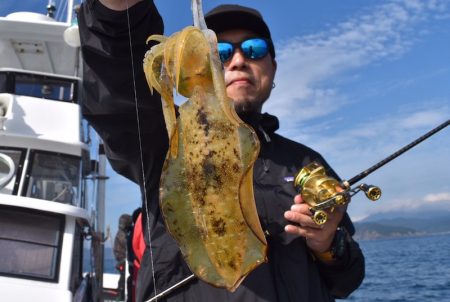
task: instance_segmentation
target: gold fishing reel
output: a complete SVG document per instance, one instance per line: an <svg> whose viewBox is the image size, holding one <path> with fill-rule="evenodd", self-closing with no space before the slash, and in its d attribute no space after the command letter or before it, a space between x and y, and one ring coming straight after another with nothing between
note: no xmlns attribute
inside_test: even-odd
<svg viewBox="0 0 450 302"><path fill-rule="evenodd" d="M341 206L349 203L353 195L360 191L364 192L368 199L375 201L381 197L381 189L376 186L362 184L352 190L349 183L345 182L340 183L335 179L327 175L324 167L315 162L312 162L300 170L294 178L294 187L301 195L304 202L308 204L313 215L313 221L319 225L323 225L328 219L327 208L332 212L336 206Z"/></svg>

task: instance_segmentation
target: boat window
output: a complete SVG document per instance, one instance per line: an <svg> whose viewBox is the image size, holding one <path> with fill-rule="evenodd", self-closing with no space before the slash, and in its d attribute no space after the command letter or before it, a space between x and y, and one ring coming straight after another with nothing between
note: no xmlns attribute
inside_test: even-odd
<svg viewBox="0 0 450 302"><path fill-rule="evenodd" d="M25 150L20 149L10 148L0 146L0 193L5 194L12 194L16 195L17 193L20 180L20 177L23 165L25 153ZM9 177L8 173L10 173L8 161L12 160L14 169L12 177L8 181Z"/></svg>
<svg viewBox="0 0 450 302"><path fill-rule="evenodd" d="M0 275L10 276L28 279L34 279L53 282L57 282L58 278L63 229L64 225L64 216L34 211L26 210L19 208L0 206Z"/></svg>
<svg viewBox="0 0 450 302"><path fill-rule="evenodd" d="M41 151L30 150L30 166L27 173L27 177L28 181L26 187L25 196L35 198L48 200L76 206L80 206L81 176L81 158L73 156Z"/></svg>
<svg viewBox="0 0 450 302"><path fill-rule="evenodd" d="M16 94L56 100L63 101L73 101L74 82L69 80L52 78L40 76L25 74L17 74L15 81L15 92Z"/></svg>
<svg viewBox="0 0 450 302"><path fill-rule="evenodd" d="M75 79L61 78L38 74L21 73L13 71L2 71L0 74L0 92L5 92L19 95L28 96L61 101L76 103L77 101L77 87L78 83Z"/></svg>

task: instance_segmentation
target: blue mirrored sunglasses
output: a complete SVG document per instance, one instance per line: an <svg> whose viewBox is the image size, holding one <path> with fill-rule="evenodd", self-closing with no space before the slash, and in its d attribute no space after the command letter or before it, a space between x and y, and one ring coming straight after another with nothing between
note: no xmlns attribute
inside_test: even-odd
<svg viewBox="0 0 450 302"><path fill-rule="evenodd" d="M224 63L231 59L236 49L239 48L243 54L245 58L255 60L260 59L266 56L269 52L269 47L268 43L265 39L259 38L250 38L238 43L233 43L225 41L218 41L218 50L221 61Z"/></svg>

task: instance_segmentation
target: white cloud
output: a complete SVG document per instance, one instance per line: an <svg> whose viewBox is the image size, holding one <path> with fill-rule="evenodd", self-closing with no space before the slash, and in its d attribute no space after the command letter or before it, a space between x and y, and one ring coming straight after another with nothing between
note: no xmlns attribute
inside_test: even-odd
<svg viewBox="0 0 450 302"><path fill-rule="evenodd" d="M424 201L432 203L441 202L450 202L450 192L443 192L441 193L429 194L424 197Z"/></svg>
<svg viewBox="0 0 450 302"><path fill-rule="evenodd" d="M388 60L399 57L410 49L421 34L420 24L437 16L448 14L449 1L408 1L394 1L365 10L364 13L334 26L327 31L304 37L295 37L278 45L277 49L278 72L275 80L278 87L273 91L271 99L276 100L268 102L264 109L285 120L284 125L287 129L295 128L298 123L308 121L318 117L323 117L341 108L349 101L334 87L324 87L323 83L327 81L339 81L337 77L342 75L349 71L383 59Z"/></svg>
<svg viewBox="0 0 450 302"><path fill-rule="evenodd" d="M374 208L374 212L382 213L383 212L389 212L405 210L405 209L412 210L419 208L421 205L418 201L417 199L413 198L403 197L405 198L398 198L390 200L389 203L385 203L382 207L376 209L376 211Z"/></svg>
<svg viewBox="0 0 450 302"><path fill-rule="evenodd" d="M407 197L399 195L396 197L383 200L383 196L378 202L367 205L367 201L358 201L359 203L366 202L366 208L362 213L354 209L358 206L354 201L350 204L349 213L353 220L357 221L362 220L370 216L378 214L407 213L420 213L424 215L430 212L437 212L448 213L450 210L450 192L444 192L442 193L431 193L424 196L413 196Z"/></svg>
<svg viewBox="0 0 450 302"><path fill-rule="evenodd" d="M375 159L381 159L416 139L446 120L450 115L450 108L442 105L423 110L423 108L416 108L417 111L405 113L397 112L361 123L355 123L351 129L345 129L333 131L326 131L326 127L331 126L326 123L313 127L302 130L315 139L310 139L307 135L292 132L291 136L294 140L306 142L311 145L332 160L336 165L346 167L355 166L355 155L359 163L374 163ZM441 145L436 143L436 151L448 148L445 144ZM444 139L448 137L443 129L444 134L435 134ZM353 165L349 165L349 162L353 162ZM358 169L352 168L356 172Z"/></svg>
<svg viewBox="0 0 450 302"><path fill-rule="evenodd" d="M410 116L405 118L401 121L400 122L404 129L412 129L420 127L428 127L431 125L436 125L438 121L443 121L445 117L442 111L435 111L430 110L423 112L424 111L414 113Z"/></svg>

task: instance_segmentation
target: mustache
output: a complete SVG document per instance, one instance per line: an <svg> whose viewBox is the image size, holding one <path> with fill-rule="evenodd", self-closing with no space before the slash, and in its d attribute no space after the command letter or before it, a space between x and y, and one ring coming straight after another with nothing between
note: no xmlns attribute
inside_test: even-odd
<svg viewBox="0 0 450 302"><path fill-rule="evenodd" d="M251 83L252 85L254 82L254 78L247 74L232 74L226 73L225 76L225 82L226 86L227 86L236 81L247 81Z"/></svg>

